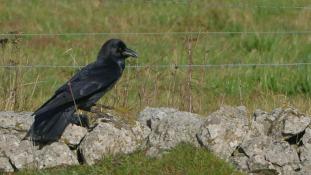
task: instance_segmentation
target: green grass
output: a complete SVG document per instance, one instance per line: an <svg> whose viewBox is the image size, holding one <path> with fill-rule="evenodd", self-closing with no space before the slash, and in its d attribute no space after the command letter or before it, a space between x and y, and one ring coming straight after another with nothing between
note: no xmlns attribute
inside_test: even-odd
<svg viewBox="0 0 311 175"><path fill-rule="evenodd" d="M151 2L141 1L106 1L102 3L98 1L74 1L70 0L58 2L35 0L31 2L17 1L3 1L0 6L1 32L18 31L26 33L117 32L164 32L187 31L300 31L308 30L311 24L306 21L311 15L311 11L307 9L283 8L277 7L300 6L307 5L307 1L274 1L273 3L265 1L255 1L251 3L244 1L193 1L189 4L175 1L168 2L164 1ZM110 105L122 108L134 115L146 106L170 106L189 111L190 95L194 113L208 114L223 104L236 105L245 105L251 109L258 108L269 110L282 104L298 105L303 110L308 112L309 108L311 87L309 81L309 66L304 66L288 68L272 67L214 68L196 68L192 69L191 86L188 86L189 72L187 68L174 69L148 68L127 69L122 79L114 90L103 98L101 102ZM130 47L138 51L140 55L140 59L127 61L129 65L180 64L189 64L188 50L189 38L193 38L192 59L193 64L283 63L310 62L311 56L310 35L256 34L196 35L120 35L86 36L24 36L17 48L7 48L1 50L1 64L17 64L84 65L94 60L99 48L104 41L112 37L117 37L126 41ZM54 92L56 88L69 78L76 70L69 68L38 68L34 69L18 68L16 69L2 69L0 74L2 82L0 86L1 101L0 106L3 110L33 110L41 104Z"/></svg>
<svg viewBox="0 0 311 175"><path fill-rule="evenodd" d="M263 34L259 31L303 31L310 30L311 24L308 20L311 16L311 9L293 8L289 7L309 6L309 0L276 0L272 2L264 0L214 0L204 1L194 0L189 3L182 1L150 1L136 0L124 1L100 0L88 1L79 0L51 1L34 0L30 1L16 0L2 0L0 4L0 33L15 31L27 33L123 32L183 32L187 31L216 32L236 31L234 32L255 31L251 34L245 34L153 35L124 35L120 34L75 36L71 35L59 36L23 36L17 46L10 45L0 50L0 65L10 64L15 65L33 64L56 65L86 65L95 59L98 51L103 42L110 38L120 38L125 41L129 47L137 51L140 56L137 60L129 59L126 65L138 65L187 64L191 62L195 64L247 64L311 62L311 34ZM310 66L286 67L259 67L221 68L181 68L176 69L172 68L127 68L122 78L117 84L115 88L103 97L100 103L116 107L122 116L133 118L137 113L147 106L167 106L189 111L192 105L191 111L205 115L225 104L230 105L245 105L251 111L258 108L268 110L282 106L294 106L305 112L310 113L311 95ZM34 110L50 97L57 88L74 74L77 70L69 68L18 68L0 68L0 110L30 111ZM188 55L188 45L192 45L191 49L192 57Z"/></svg>
<svg viewBox="0 0 311 175"><path fill-rule="evenodd" d="M20 31L26 33L116 32L141 32L212 31L302 31L310 29L310 24L306 21L311 15L310 9L284 8L277 7L300 6L308 5L308 1L255 1L251 4L247 1L193 1L189 4L175 1L168 2L164 1L151 2L141 1L106 1L102 3L98 1L74 1L70 0L58 2L34 0L32 3L16 0L14 1L3 1L0 6L1 33L12 31ZM309 111L311 86L309 82L309 66L287 68L275 67L210 68L192 68L191 86L188 86L189 72L187 68L174 69L148 68L127 69L122 79L113 90L102 99L101 103L118 107L134 115L146 106L170 106L189 111L190 95L193 111L202 114L207 114L223 104L236 105L246 105L249 109L260 108L268 110L283 104L296 106L307 112ZM296 34L290 35L253 33L255 34L197 35L125 35L79 36L23 36L17 48L7 48L1 50L0 64L17 64L84 65L93 61L102 43L112 37L120 38L126 41L130 47L138 51L140 55L140 59L128 61L128 65L181 64L189 64L188 52L189 38L192 38L192 64L285 63L310 62L311 56L310 35L302 35ZM65 81L77 70L69 68L39 68L33 69L18 68L14 69L1 69L0 99L0 108L4 110L33 110L41 104Z"/></svg>
<svg viewBox="0 0 311 175"><path fill-rule="evenodd" d="M191 175L207 174L218 175L243 175L239 172L234 170L232 166L218 159L206 150L192 147L192 146L183 144L178 146L169 153L164 155L160 158L157 159L153 158L149 158L144 155L144 152L137 152L130 155L125 155L105 158L95 166L87 166L87 165L53 169L49 170L33 171L30 170L17 173L17 175L28 175L33 174L48 175L57 174L62 175L66 175L105 174L116 174L114 175L122 174L141 175L145 174L156 175L182 175L186 174Z"/></svg>

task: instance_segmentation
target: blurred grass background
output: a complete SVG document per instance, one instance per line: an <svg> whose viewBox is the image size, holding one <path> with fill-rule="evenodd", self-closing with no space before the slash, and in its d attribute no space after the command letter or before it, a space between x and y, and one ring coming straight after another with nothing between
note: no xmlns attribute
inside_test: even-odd
<svg viewBox="0 0 311 175"><path fill-rule="evenodd" d="M259 33L265 31L281 32L296 31L308 31L310 27L311 11L306 0L252 1L241 0L229 1L224 0L218 1L182 1L145 1L141 0L119 1L75 1L71 0L59 1L48 1L34 0L25 2L21 0L8 1L4 0L0 3L0 34L15 31L26 33L70 33L105 32L122 33L131 32L138 33L159 32L206 32L201 34L185 34L133 35L119 34L97 35L65 35L21 36L17 44L2 48L0 54L0 65L11 65L39 64L48 65L85 65L95 60L98 51L103 42L110 38L120 38L141 55L138 60L129 59L127 65L147 65L204 64L294 63L299 62L310 62L311 56L311 34ZM255 108L261 108L266 110L283 105L292 105L309 112L311 87L309 65L293 67L248 67L228 68L224 67L212 68L193 67L190 71L187 67L174 68L174 66L163 68L156 67L128 68L114 89L103 98L100 103L120 108L127 113L134 115L146 106L169 106L206 115L223 104L234 105L246 105L251 111ZM70 68L1 68L0 79L0 110L34 110L50 97L57 88L75 73L78 69ZM249 30L253 33L237 33L221 34L207 32L245 32ZM11 38L15 36L1 36Z"/></svg>
<svg viewBox="0 0 311 175"><path fill-rule="evenodd" d="M190 1L182 0L155 1L137 0L94 0L90 1L76 0L53 1L33 0L29 1L19 0L0 0L0 33L18 32L35 34L46 33L96 33L106 32L112 34L92 35L22 35L17 38L12 35L1 35L0 38L8 38L17 42L3 45L0 49L0 65L12 65L17 67L8 68L0 67L0 110L33 111L49 98L57 88L72 76L79 69L69 68L23 68L18 65L54 65L67 66L85 65L95 60L98 50L105 41L111 38L119 38L125 41L129 47L137 51L141 57L137 59L129 59L126 65L150 65L146 67L128 67L116 87L101 99L100 103L114 107L126 117L135 117L137 113L147 106L157 107L162 106L172 107L205 115L217 109L221 105L245 105L251 111L258 108L268 110L282 106L294 106L305 112L310 113L311 96L310 65L279 67L252 66L248 67L174 67L175 64L278 64L286 63L311 62L311 32L298 33L302 31L311 31L311 11L310 0L277 0L273 1L263 0L194 0ZM193 34L181 34L169 32L193 32L200 32ZM152 65L173 65L166 67L153 67ZM151 33L163 32L163 34L147 35ZM237 33L212 33L214 32L239 32Z"/></svg>

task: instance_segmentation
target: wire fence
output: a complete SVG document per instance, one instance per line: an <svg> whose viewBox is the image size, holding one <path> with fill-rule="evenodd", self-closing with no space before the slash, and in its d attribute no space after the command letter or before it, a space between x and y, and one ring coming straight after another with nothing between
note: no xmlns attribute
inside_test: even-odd
<svg viewBox="0 0 311 175"><path fill-rule="evenodd" d="M269 63L249 64L190 64L168 64L148 65L129 65L125 67L130 68L172 68L176 69L183 68L190 68L188 67L195 68L229 68L258 67L291 67L306 66L310 66L311 62L302 62L300 63ZM83 68L85 66L79 65L30 65L0 65L0 68L71 68L75 69L79 68Z"/></svg>
<svg viewBox="0 0 311 175"><path fill-rule="evenodd" d="M186 75L186 79L177 80L183 83L175 82L171 84L166 84L165 88L172 92L176 90L182 100L185 104L189 102L189 107L183 107L192 111L193 103L198 103L209 104L210 102L203 99L211 99L203 95L207 87L204 82L204 78L198 82L192 79L195 75L192 75L192 68L196 70L204 69L202 77L207 77L206 70L211 69L218 71L228 67L228 73L235 72L239 72L237 76L238 84L223 84L230 87L232 91L238 91L240 101L242 104L243 98L252 97L246 92L242 91L247 88L253 88L249 86L244 86L239 76L245 76L241 74L244 70L250 68L293 68L302 67L308 69L311 64L311 58L306 58L297 58L295 62L290 63L290 61L283 63L251 63L221 64L191 64L159 64L143 63L131 64L126 66L129 72L135 72L135 69L151 69L172 70L180 69L187 70L187 74L181 74L182 76ZM2 38L17 37L59 37L63 36L80 37L111 36L138 37L146 37L185 36L185 37L194 36L198 37L205 36L217 36L235 35L240 36L247 35L280 35L285 36L292 35L307 36L311 35L311 30L293 30L284 31L280 30L276 31L193 31L154 31L112 32L66 32L44 33L39 32L35 33L27 32L22 33L18 32L4 33L0 33L0 41ZM13 78L19 74L24 74L29 69L39 69L38 73L43 69L79 69L84 67L84 65L68 65L38 64L29 62L22 64L10 64L10 62L5 62L0 65L0 69L8 69L1 72L9 72ZM125 93L121 96L125 99L129 100L128 91L129 87L141 88L138 90L134 90L139 92L139 99L133 101L142 104L153 104L149 101L157 101L158 97L158 90L162 84L156 84L151 86L149 90L145 85L139 86L129 86L130 77L123 81L124 85L119 87L125 89L115 93ZM311 10L311 6L284 6L262 5L226 4L204 4L204 8L227 8L244 9L249 8L276 9ZM22 80L17 78L14 80L21 83L10 84L11 92L15 92L15 90L24 86L28 86L32 97L38 84L46 84L51 85L53 82L53 87L59 84L58 80L44 79L39 81L39 74L29 79ZM171 74L171 76L166 76L169 74L164 74L156 78L152 81L162 80L163 77L170 81L175 81L176 74ZM183 1L166 1L161 3L166 3L183 4L187 5L192 2L185 0ZM177 103L175 97L167 99L167 104L173 104ZM145 80L143 75L139 76L135 75L138 80ZM192 97L201 98L200 100L193 102ZM275 87L278 91L282 92L283 88ZM152 0L145 2L154 3L160 3ZM265 82L263 89L270 85ZM181 86L181 88L175 88L175 84ZM9 95L14 93L8 93L7 99L11 98ZM232 70L230 69L241 68L241 70ZM196 90L202 87L202 91ZM19 69L25 69L26 71L23 70L19 72ZM197 92L200 96L195 96ZM129 3L124 0L123 3ZM162 72L157 70L154 72ZM136 81L141 83L144 81ZM309 86L307 85L307 93ZM295 75L291 78L296 78ZM199 106L206 106L204 105L196 105ZM28 71L32 74L34 72ZM147 74L154 74L152 72Z"/></svg>
<svg viewBox="0 0 311 175"><path fill-rule="evenodd" d="M126 36L149 36L172 35L179 35L183 36L188 35L254 35L252 34L259 35L311 35L311 30L305 30L303 31L186 31L152 32L75 32L53 33L24 33L18 32L4 33L0 33L0 37L15 36L24 36L45 37L54 36L109 36L113 35ZM311 65L311 62L300 62L296 63L266 63L234 64L170 64L148 65L127 65L128 68L190 68L228 68L251 67L288 67L307 66ZM271 4L267 5L258 5L258 3L254 5L245 4L237 3L238 4L230 3L225 4L209 3L204 3L200 2L200 4L204 4L208 8L237 8L242 9L251 8L274 9L290 9L311 10L311 6L294 5L290 6L276 6ZM84 66L74 65L46 65L39 64L35 65L0 65L0 68L75 68L81 68ZM146 0L142 2L151 3L164 3L185 4L189 4L193 2L189 0L174 0L164 1ZM124 0L120 0L117 2L128 3L131 1Z"/></svg>
<svg viewBox="0 0 311 175"><path fill-rule="evenodd" d="M119 0L118 3L120 2L123 3L140 3L159 4L165 4L184 5L195 4L202 5L206 5L203 7L208 8L227 8L231 9L231 8L235 9L236 8L240 9L253 8L275 9L303 9L310 10L311 8L311 6L295 5L290 5L292 6L287 5L277 6L278 5L273 5L272 3L268 5L262 5L259 3L245 4L247 3L220 3L222 4L217 3L205 2L200 1L196 2L192 0L153 0L135 1L123 0Z"/></svg>
<svg viewBox="0 0 311 175"><path fill-rule="evenodd" d="M157 36L162 35L197 35L198 37L201 35L214 35L241 34L255 34L292 35L311 35L311 30L309 31L249 31L239 32L231 31L209 32L202 32L198 31L188 32L104 32L96 33L98 32L82 33L17 33L19 34L13 33L0 33L0 36L87 36L108 35L119 35L136 36L134 35L141 36L149 36L153 35ZM311 62L297 62L293 63L250 63L244 64L246 63L230 64L166 64L146 65L142 64L138 65L128 65L127 68L176 68L174 69L181 68L228 68L251 67L288 67L307 66L311 65ZM0 68L61 68L81 68L85 66L80 65L57 65L31 64L29 65L0 65ZM299 60L307 60L310 59L303 58Z"/></svg>
<svg viewBox="0 0 311 175"><path fill-rule="evenodd" d="M179 32L83 32L61 33L0 33L0 36L100 36L100 35L104 36L115 35L136 36L144 36L171 35L233 35L242 35L246 34L247 35L251 34L276 35L309 35L311 34L311 30L309 31L219 31L203 32L199 31Z"/></svg>

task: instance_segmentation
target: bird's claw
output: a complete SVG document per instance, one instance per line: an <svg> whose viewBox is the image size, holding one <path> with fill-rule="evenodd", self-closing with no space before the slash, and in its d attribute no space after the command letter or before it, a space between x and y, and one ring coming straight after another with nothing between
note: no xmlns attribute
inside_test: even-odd
<svg viewBox="0 0 311 175"><path fill-rule="evenodd" d="M80 126L87 128L90 128L89 120L87 115L79 114L75 114L71 117L70 122L70 123Z"/></svg>

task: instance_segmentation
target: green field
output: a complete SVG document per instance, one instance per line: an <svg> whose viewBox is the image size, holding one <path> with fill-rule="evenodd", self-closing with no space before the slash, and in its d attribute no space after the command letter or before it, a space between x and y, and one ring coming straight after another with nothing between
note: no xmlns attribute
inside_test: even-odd
<svg viewBox="0 0 311 175"><path fill-rule="evenodd" d="M134 0L101 1L97 0L90 1L78 0L52 1L34 0L30 1L16 0L0 0L0 34L16 31L26 34L38 34L51 33L63 35L21 35L16 44L9 44L0 48L0 65L12 65L17 66L12 68L0 68L0 110L33 111L50 97L56 89L76 72L76 68L25 68L20 65L49 65L68 66L85 65L95 60L98 51L103 42L110 38L119 38L125 41L129 47L137 51L140 56L137 60L129 59L126 65L148 65L144 67L128 67L114 89L101 99L100 103L115 107L117 112L126 117L133 118L146 106L158 107L163 106L172 107L205 115L215 110L224 104L231 105L245 105L251 111L258 108L268 110L282 106L294 106L307 113L311 113L311 72L310 65L288 66L204 67L176 67L173 65L198 64L272 64L305 63L311 62L311 8L309 0L277 0L273 1L263 0L210 0L206 1L196 0L189 1L183 0L154 1ZM2 35L0 38L15 39L12 35ZM80 35L71 33L98 33ZM154 65L166 65L169 67L158 67ZM177 32L193 32L197 33L178 33Z"/></svg>

